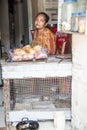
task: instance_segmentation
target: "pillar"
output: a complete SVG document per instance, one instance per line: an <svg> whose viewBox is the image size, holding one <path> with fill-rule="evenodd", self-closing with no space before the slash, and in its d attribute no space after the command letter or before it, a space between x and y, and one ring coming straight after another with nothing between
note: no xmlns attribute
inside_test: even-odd
<svg viewBox="0 0 87 130"><path fill-rule="evenodd" d="M0 5L1 3L0 7L1 5L1 44L5 46L5 50L7 53L10 48L10 42L9 29L9 20L8 7L8 0L1 0L0 3L1 1Z"/></svg>
<svg viewBox="0 0 87 130"><path fill-rule="evenodd" d="M16 0L14 6L14 16L15 30L15 43L16 47L20 47L21 46L21 42L23 34L24 34L23 25L23 2L20 0Z"/></svg>
<svg viewBox="0 0 87 130"><path fill-rule="evenodd" d="M71 108L72 110L72 128L73 126L72 130L86 130L87 128L87 100L86 102L87 96L87 35L75 34L73 34L72 37L72 49L73 59L72 64L73 62L72 75L72 106L71 104L72 108Z"/></svg>

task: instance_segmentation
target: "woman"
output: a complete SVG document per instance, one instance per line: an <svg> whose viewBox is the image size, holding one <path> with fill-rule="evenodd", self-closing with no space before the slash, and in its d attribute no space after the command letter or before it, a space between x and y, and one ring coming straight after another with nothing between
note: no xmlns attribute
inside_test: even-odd
<svg viewBox="0 0 87 130"><path fill-rule="evenodd" d="M40 45L44 48L47 49L48 54L55 54L55 47L56 43L55 40L55 36L50 29L47 28L48 20L49 22L49 17L46 13L42 12L41 12L37 14L35 21L35 26L36 28L34 32L34 38L32 42L32 46L39 45Z"/></svg>

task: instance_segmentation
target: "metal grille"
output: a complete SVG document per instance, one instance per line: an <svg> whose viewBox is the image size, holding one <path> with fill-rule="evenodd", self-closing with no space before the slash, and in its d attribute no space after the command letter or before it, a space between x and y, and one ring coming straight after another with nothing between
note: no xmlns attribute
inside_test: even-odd
<svg viewBox="0 0 87 130"><path fill-rule="evenodd" d="M49 78L37 78L21 79L16 79L10 80L10 92L11 104L11 108L15 109L15 105L16 103L21 104L25 104L25 103L29 105L31 103L37 104L44 103L46 105L48 103L54 104L56 109L56 107L70 107L71 93L71 78L70 76L68 77L57 77L51 78L53 77ZM66 104L67 104L68 102L68 106L63 105Z"/></svg>

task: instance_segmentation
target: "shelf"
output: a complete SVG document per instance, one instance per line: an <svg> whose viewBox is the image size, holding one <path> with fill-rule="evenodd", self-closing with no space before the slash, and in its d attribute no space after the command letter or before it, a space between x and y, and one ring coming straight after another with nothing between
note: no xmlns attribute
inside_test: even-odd
<svg viewBox="0 0 87 130"><path fill-rule="evenodd" d="M83 35L87 35L85 33L81 33L69 31L60 31L57 33L61 33L72 34L76 34Z"/></svg>
<svg viewBox="0 0 87 130"><path fill-rule="evenodd" d="M79 33L79 32L71 32L71 31L61 31L62 29L61 28L62 5L64 2L63 0L58 0L58 22L57 25L58 25L58 31L62 33L67 33L67 34L79 34L79 35L87 35L87 22L86 22L86 24L85 24L85 33ZM86 16L85 16L86 21L87 21L87 6L86 6L85 12L86 12ZM80 0L77 0L78 4L80 2ZM86 5L87 5L87 2L86 2ZM81 0L82 1L82 0Z"/></svg>

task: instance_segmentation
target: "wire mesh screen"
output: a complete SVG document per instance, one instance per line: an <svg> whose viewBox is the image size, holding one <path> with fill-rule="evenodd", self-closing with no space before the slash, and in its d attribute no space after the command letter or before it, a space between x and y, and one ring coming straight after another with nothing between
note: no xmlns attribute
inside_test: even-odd
<svg viewBox="0 0 87 130"><path fill-rule="evenodd" d="M63 77L39 78L20 79L16 79L10 80L10 91L11 105L11 109L22 109L27 107L27 109L32 109L36 108L40 109L47 108L54 109L62 107L63 108L70 107L71 102L71 78L70 76L68 77ZM48 107L45 105L49 105Z"/></svg>

